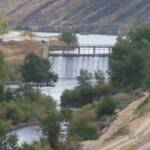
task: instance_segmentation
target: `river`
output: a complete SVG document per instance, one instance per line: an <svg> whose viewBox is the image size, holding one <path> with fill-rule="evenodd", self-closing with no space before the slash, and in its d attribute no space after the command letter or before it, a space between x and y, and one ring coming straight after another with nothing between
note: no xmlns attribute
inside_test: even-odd
<svg viewBox="0 0 150 150"><path fill-rule="evenodd" d="M96 71L100 69L104 72L106 78L108 78L108 58L106 57L101 58L99 57L68 57L70 58L64 57L49 57L49 60L52 65L52 70L59 75L59 79L57 83L56 82L55 87L42 87L41 90L44 94L52 96L56 102L59 107L60 103L60 97L62 93L65 89L73 89L77 84L76 78L80 71L80 69L84 69L90 71L88 72L93 73ZM117 37L118 36L100 35L93 35L95 34L83 35L77 34L78 40L80 45L98 45L102 44L103 45L105 44L110 45L114 45L116 41ZM27 127L20 129L16 130L15 132L18 136L19 140L19 144L21 144L24 142L30 143L34 140L39 140L41 136L41 131L40 131L38 126L30 126L32 127ZM59 34L57 33L48 33L36 32L35 34L37 35L45 38L51 36L55 36Z"/></svg>

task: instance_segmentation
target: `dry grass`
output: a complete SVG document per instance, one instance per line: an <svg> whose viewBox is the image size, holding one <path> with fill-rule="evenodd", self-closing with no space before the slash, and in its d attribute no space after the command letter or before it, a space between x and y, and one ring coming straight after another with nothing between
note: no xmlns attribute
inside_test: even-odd
<svg viewBox="0 0 150 150"><path fill-rule="evenodd" d="M2 52L4 54L6 61L17 61L15 60L23 61L25 57L25 56L27 53L32 51L33 52L39 55L41 55L43 50L43 46L42 43L38 43L33 41L27 41L17 42L11 41L9 42L0 42L0 52Z"/></svg>

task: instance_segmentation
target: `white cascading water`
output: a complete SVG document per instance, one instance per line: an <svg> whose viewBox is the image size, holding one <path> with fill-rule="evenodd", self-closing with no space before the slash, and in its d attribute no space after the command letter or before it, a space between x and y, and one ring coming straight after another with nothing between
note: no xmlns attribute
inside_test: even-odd
<svg viewBox="0 0 150 150"><path fill-rule="evenodd" d="M49 57L49 60L52 66L52 70L56 73L57 73L60 79L75 79L80 73L80 71L81 69L86 70L90 73L95 74L93 73L99 70L103 71L105 75L105 77L107 77L108 67L108 57L91 57L93 56L87 57L87 56L85 57Z"/></svg>

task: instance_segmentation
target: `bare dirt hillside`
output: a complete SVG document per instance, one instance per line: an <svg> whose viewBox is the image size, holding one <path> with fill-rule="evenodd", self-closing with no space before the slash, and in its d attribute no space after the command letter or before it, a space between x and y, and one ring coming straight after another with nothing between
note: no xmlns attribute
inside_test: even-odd
<svg viewBox="0 0 150 150"><path fill-rule="evenodd" d="M107 34L111 34L126 33L130 29L135 26L142 25L150 22L150 0L0 0L0 15L6 16L10 22L12 26L20 28L31 28L35 30L50 31L55 31L70 30L84 32L103 33Z"/></svg>
<svg viewBox="0 0 150 150"><path fill-rule="evenodd" d="M136 101L132 103L126 108L118 114L118 118L114 121L106 133L103 134L98 140L92 141L87 141L82 143L82 150L150 150L150 96L149 92L145 92L143 97Z"/></svg>

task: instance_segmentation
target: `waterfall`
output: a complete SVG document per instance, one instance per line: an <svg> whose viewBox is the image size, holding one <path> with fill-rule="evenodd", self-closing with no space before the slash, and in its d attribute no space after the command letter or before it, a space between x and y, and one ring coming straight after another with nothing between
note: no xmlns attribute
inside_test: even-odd
<svg viewBox="0 0 150 150"><path fill-rule="evenodd" d="M87 57L55 57L51 57L53 56L49 57L49 60L52 66L52 70L56 73L57 73L60 79L72 79L76 78L79 74L81 69L86 70L90 73L92 73L92 74L96 71L100 70L104 72L106 79L108 76L108 57L91 57L93 56Z"/></svg>

